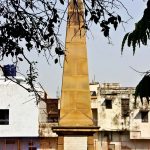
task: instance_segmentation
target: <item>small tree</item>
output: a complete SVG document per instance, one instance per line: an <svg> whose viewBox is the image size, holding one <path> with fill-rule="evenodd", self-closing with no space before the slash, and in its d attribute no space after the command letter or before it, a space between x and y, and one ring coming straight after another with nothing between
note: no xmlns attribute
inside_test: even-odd
<svg viewBox="0 0 150 150"><path fill-rule="evenodd" d="M147 3L147 7L144 11L142 18L135 24L135 29L131 32L127 33L124 37L122 43L121 52L123 52L124 46L127 41L127 47L132 47L133 49L133 56L135 53L137 45L138 46L140 47L142 43L142 45L147 45L147 43L150 38L150 0L148 0ZM147 101L149 105L150 89L150 71L146 71L145 74L143 71L144 77L142 79L138 84L135 91L135 103L136 105L136 100L138 96L140 97L142 105L143 105L143 100L144 96L147 100Z"/></svg>

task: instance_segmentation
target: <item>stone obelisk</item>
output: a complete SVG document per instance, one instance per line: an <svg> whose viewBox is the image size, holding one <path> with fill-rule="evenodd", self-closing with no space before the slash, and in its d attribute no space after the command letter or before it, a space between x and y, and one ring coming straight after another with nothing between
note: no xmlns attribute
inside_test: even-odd
<svg viewBox="0 0 150 150"><path fill-rule="evenodd" d="M81 150L79 149L86 150L93 150L93 133L99 128L94 127L91 108L89 84L88 69L87 57L86 40L86 35L85 30L81 27L84 25L83 20L84 15L83 8L83 4L81 0L70 0L68 8L67 30L66 35L66 57L64 63L63 77L62 86L62 94L60 104L60 115L59 126L52 129L59 135L58 142L58 150ZM75 147L78 145L80 147Z"/></svg>
<svg viewBox="0 0 150 150"><path fill-rule="evenodd" d="M60 120L59 125L62 126L91 126L93 125L91 109L90 96L89 88L88 69L87 57L86 42L86 38L84 28L80 28L83 26L83 13L82 4L80 0L78 0L76 4L75 4L71 0L68 10L68 19L66 37L66 61L64 61L63 79L62 88L62 94L60 107ZM76 11L78 8L78 12Z"/></svg>

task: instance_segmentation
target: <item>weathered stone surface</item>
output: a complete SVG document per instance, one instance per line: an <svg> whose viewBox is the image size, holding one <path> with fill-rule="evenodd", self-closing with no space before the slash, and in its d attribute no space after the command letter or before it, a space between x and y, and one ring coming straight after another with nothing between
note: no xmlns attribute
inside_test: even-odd
<svg viewBox="0 0 150 150"><path fill-rule="evenodd" d="M93 124L91 108L90 99L89 83L88 72L86 42L85 29L81 28L83 24L83 12L82 8L83 8L82 4L80 0L78 0L79 10L78 8L79 13L78 14L76 10L72 0L70 2L70 4L68 10L67 35L66 33L66 60L68 60L64 62L63 83L62 86L62 94L60 106L60 118L59 125L62 126L92 126Z"/></svg>

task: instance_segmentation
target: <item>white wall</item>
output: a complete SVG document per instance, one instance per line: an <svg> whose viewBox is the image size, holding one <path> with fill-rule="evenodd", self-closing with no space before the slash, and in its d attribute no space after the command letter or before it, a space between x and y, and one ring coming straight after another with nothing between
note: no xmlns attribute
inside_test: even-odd
<svg viewBox="0 0 150 150"><path fill-rule="evenodd" d="M144 98L143 97L144 103L142 107L140 100L138 99L137 105L137 109L133 109L130 114L131 114L130 117L130 138L133 139L150 139L150 133L149 135L150 131L150 105L148 105L146 99ZM147 111L148 113L148 122L142 122L141 115L141 111Z"/></svg>
<svg viewBox="0 0 150 150"><path fill-rule="evenodd" d="M39 125L38 120L38 107L36 104L35 99L33 95L33 93L29 93L24 89L18 85L13 83L9 81L4 82L4 80L0 80L0 109L9 109L9 125L0 125L0 137L30 137L38 136L38 129Z"/></svg>
<svg viewBox="0 0 150 150"><path fill-rule="evenodd" d="M93 84L95 83L92 84L91 82L90 87L90 91L95 91L97 95L98 93L99 87L100 87L99 83L97 83Z"/></svg>

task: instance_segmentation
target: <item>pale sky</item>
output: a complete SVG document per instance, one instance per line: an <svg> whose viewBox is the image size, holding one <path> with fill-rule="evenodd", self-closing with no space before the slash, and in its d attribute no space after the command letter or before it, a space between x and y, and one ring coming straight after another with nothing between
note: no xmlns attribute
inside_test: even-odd
<svg viewBox="0 0 150 150"><path fill-rule="evenodd" d="M95 81L102 83L105 82L115 82L119 83L123 86L128 86L135 87L142 78L143 76L130 68L130 66L134 68L139 71L145 71L150 70L150 58L149 60L150 52L150 46L141 46L141 49L137 48L134 57L133 54L132 48L125 47L124 50L123 55L121 55L121 42L125 33L134 30L134 24L142 17L144 8L146 8L146 2L143 2L143 0L123 0L123 2L134 19L130 20L127 24L124 24L126 32L125 32L121 24L116 31L112 28L110 33L111 39L113 44L108 44L108 40L103 35L99 27L93 26L90 32L87 33L87 43L88 57L89 77L90 83L95 77ZM63 68L61 68L59 64L54 65L52 58L49 65L40 57L38 58L39 64L38 62L39 74L39 80L47 92L49 97L56 97L57 90L59 90L59 96L61 91L62 75ZM130 18L125 14L125 10L117 10L122 17L125 21ZM63 29L67 28L63 25L61 29L62 39L65 43L65 35L66 31ZM35 56L31 54L31 60Z"/></svg>
<svg viewBox="0 0 150 150"><path fill-rule="evenodd" d="M146 2L143 2L143 0L126 0L125 2L129 12L134 19L130 20L125 26L125 32L121 24L115 32L112 27L111 34L111 39L114 45L108 44L107 39L103 35L99 28L94 26L91 30L92 34L90 32L86 35L88 36L87 40L88 60L89 73L89 77L90 83L94 78L95 75L95 81L102 83L105 82L117 82L124 86L136 86L143 76L130 68L130 66L134 68L139 71L145 71L150 70L150 58L149 60L150 53L149 46L141 46L141 49L137 48L134 57L133 54L132 48L125 47L123 54L121 56L121 42L126 32L130 32L134 28L134 24L142 17L144 8L146 7ZM40 80L42 84L48 93L50 97L56 97L56 91L59 90L59 94L61 90L62 74L62 69L59 65L52 64L48 65L44 62L39 65L40 71ZM119 14L124 16L124 20L128 20L128 16L123 12L126 12L122 9L123 10L119 10ZM64 37L65 32L63 29L62 33Z"/></svg>
<svg viewBox="0 0 150 150"><path fill-rule="evenodd" d="M126 0L126 4L125 4L128 9L129 13L131 14L134 19L130 20L125 26L125 32L121 24L116 31L112 28L110 36L113 44L108 44L108 41L103 35L99 28L94 25L91 30L92 34L88 31L87 38L88 61L89 73L89 79L91 83L95 76L95 81L102 83L105 82L115 82L119 83L123 86L131 86L135 87L141 79L142 75L136 72L130 68L130 66L134 68L139 71L145 71L150 70L150 58L149 60L150 53L149 46L141 46L141 49L137 48L134 57L133 54L132 48L125 47L123 54L121 56L121 42L126 32L130 32L134 28L134 24L142 17L144 8L146 7L146 3L141 0ZM49 97L56 97L56 91L59 90L59 96L61 91L62 73L62 68L57 64L52 63L48 66L46 62L41 62L39 65L40 77L40 81L48 93ZM119 10L119 14L124 16L123 20L127 20L129 17L125 15L125 11L123 10ZM62 36L62 41L64 38L65 32L63 27Z"/></svg>

